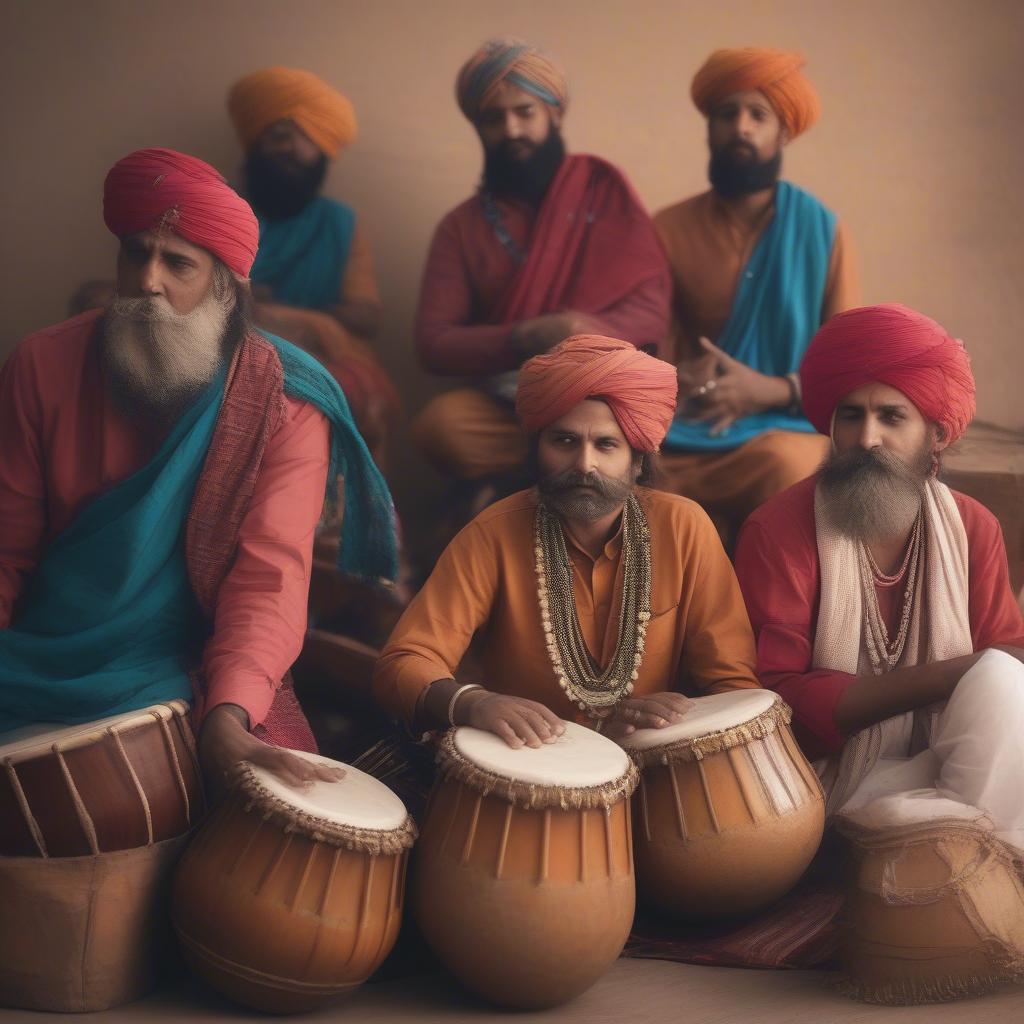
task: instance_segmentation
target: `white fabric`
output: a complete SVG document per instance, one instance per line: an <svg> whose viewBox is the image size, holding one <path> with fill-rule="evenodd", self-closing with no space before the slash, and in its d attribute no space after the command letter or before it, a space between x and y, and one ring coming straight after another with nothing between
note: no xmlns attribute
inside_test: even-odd
<svg viewBox="0 0 1024 1024"><path fill-rule="evenodd" d="M576 788L602 785L620 778L629 768L629 758L617 744L592 730L571 722L565 722L565 732L552 743L545 743L539 748L522 747L514 750L495 734L470 727L458 727L454 734L454 746L460 754L479 768L505 778L525 783Z"/></svg>

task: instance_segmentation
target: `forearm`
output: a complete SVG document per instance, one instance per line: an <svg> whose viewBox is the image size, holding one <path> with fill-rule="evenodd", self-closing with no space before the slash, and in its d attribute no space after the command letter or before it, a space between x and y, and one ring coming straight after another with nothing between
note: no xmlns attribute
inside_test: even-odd
<svg viewBox="0 0 1024 1024"><path fill-rule="evenodd" d="M425 370L441 375L452 376L479 376L515 369L520 365L521 357L513 339L513 325L472 325L421 323L417 328L416 343L420 362Z"/></svg>
<svg viewBox="0 0 1024 1024"><path fill-rule="evenodd" d="M413 731L418 734L435 730L442 730L453 725L468 725L472 704L487 692L477 684L464 684L452 678L437 679L423 690L417 703L413 726ZM470 685L471 689L463 689Z"/></svg>

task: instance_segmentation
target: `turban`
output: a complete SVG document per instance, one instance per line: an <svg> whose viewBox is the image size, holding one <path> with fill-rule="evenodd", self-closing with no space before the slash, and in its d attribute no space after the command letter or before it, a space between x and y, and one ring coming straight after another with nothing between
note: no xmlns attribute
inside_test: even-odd
<svg viewBox="0 0 1024 1024"><path fill-rule="evenodd" d="M738 92L756 90L764 94L785 127L790 138L794 138L812 125L820 116L820 103L816 91L800 70L805 62L800 54L776 49L749 47L736 49L720 49L713 52L696 74L691 85L691 94L694 104L705 117L728 96Z"/></svg>
<svg viewBox="0 0 1024 1024"><path fill-rule="evenodd" d="M656 452L674 417L678 384L676 367L642 352L626 341L593 335L577 335L569 338L547 353L528 360L519 371L516 411L526 430L533 434L552 423L587 398L606 401L633 450L649 453Z"/></svg>
<svg viewBox="0 0 1024 1024"><path fill-rule="evenodd" d="M137 151L118 161L109 172L104 183L104 220L109 230L119 238L149 230L171 230L186 240L211 252L241 277L247 277L256 255L259 239L258 221L248 203L237 194L214 168L199 159L168 149L152 148Z"/></svg>
<svg viewBox="0 0 1024 1024"><path fill-rule="evenodd" d="M480 113L500 85L505 82L534 95L550 106L564 110L568 101L567 87L564 72L538 49L518 39L497 39L486 42L462 67L456 80L456 98L463 113L471 122L476 122Z"/></svg>
<svg viewBox="0 0 1024 1024"><path fill-rule="evenodd" d="M804 409L810 421L821 434L831 435L833 411L844 396L871 382L884 383L904 393L926 419L942 426L945 439L952 442L961 436L975 413L975 388L970 362L962 342L950 336L937 322L898 303L855 308L835 316L819 328L806 353L800 370Z"/></svg>
<svg viewBox="0 0 1024 1024"><path fill-rule="evenodd" d="M228 108L243 148L248 150L266 128L277 121L291 119L325 155L333 158L341 147L355 140L357 132L355 113L350 100L308 71L275 66L249 74L237 82L228 93Z"/></svg>

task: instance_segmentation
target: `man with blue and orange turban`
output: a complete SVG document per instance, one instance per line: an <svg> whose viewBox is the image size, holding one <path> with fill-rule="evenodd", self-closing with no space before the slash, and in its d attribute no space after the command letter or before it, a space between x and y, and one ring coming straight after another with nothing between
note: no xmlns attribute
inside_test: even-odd
<svg viewBox="0 0 1024 1024"><path fill-rule="evenodd" d="M485 160L478 193L447 213L434 233L423 280L414 336L421 364L430 372L473 382L434 398L413 426L419 448L441 472L462 480L492 482L521 468L528 444L512 412L517 370L526 359L583 330L623 337L638 347L654 352L664 339L668 313L668 276L664 257L647 213L620 170L594 155L566 155L561 130L569 99L564 71L538 48L516 39L490 40L465 63L456 79L456 100L481 141Z"/></svg>
<svg viewBox="0 0 1024 1024"><path fill-rule="evenodd" d="M244 151L243 192L259 218L261 246L251 272L258 323L306 349L324 363L342 386L365 439L380 462L398 410L397 392L369 346L379 330L381 307L369 244L351 207L320 193L330 161L357 137L354 107L346 97L310 71L274 66L245 75L229 91L228 108Z"/></svg>
<svg viewBox="0 0 1024 1024"><path fill-rule="evenodd" d="M674 292L673 357L680 370L680 409L666 440L663 468L668 486L701 502L730 539L747 514L764 500L813 472L823 456L822 442L800 411L798 370L803 353L817 327L835 313L856 304L858 287L848 235L833 213L810 194L779 178L783 148L815 123L821 110L817 93L802 71L803 57L790 51L750 47L714 51L694 77L691 88L692 101L707 121L711 189L663 210L654 218L672 269Z"/></svg>

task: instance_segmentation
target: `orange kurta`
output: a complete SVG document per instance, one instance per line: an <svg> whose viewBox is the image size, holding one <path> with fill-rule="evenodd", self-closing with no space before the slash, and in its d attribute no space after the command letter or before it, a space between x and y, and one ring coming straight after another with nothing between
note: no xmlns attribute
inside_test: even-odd
<svg viewBox="0 0 1024 1024"><path fill-rule="evenodd" d="M586 719L560 689L547 653L538 604L534 549L535 490L517 493L485 510L457 535L439 560L429 580L404 613L384 649L374 677L374 694L387 711L411 725L419 695L432 681L453 677L474 636L478 639L483 684L490 690L540 701L564 718ZM643 488L637 490L651 530L651 614L644 657L635 686L636 695L672 690L713 692L756 686L753 638L736 579L711 522L698 505L684 498ZM590 652L601 665L609 663L616 643L622 583L621 534L615 534L595 560L577 545L566 532L567 547L573 563L573 589L581 631Z"/></svg>

